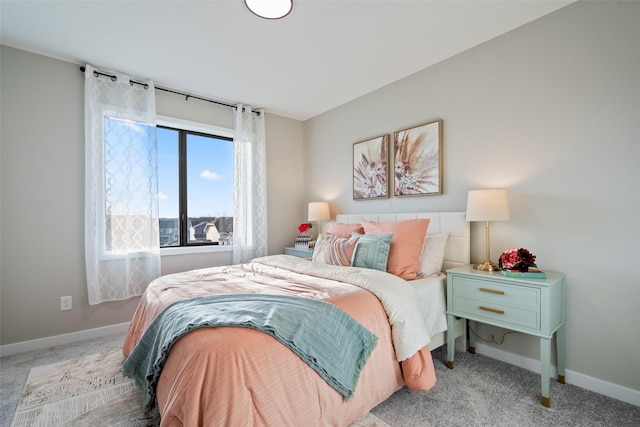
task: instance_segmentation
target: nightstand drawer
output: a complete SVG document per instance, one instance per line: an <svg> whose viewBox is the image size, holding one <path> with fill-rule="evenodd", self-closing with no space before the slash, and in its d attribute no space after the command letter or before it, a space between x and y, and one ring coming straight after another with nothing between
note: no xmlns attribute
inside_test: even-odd
<svg viewBox="0 0 640 427"><path fill-rule="evenodd" d="M532 310L511 306L499 304L461 296L456 296L452 303L452 310L458 313L463 313L471 318L482 322L482 319L491 320L498 322L504 327L511 325L515 325L532 329L540 330L540 312L536 310Z"/></svg>
<svg viewBox="0 0 640 427"><path fill-rule="evenodd" d="M477 280L463 277L454 277L452 281L453 287L453 292L456 296L460 296L508 306L514 306L540 311L540 290L537 288L530 288L525 286L509 285L501 283L492 283L488 281Z"/></svg>

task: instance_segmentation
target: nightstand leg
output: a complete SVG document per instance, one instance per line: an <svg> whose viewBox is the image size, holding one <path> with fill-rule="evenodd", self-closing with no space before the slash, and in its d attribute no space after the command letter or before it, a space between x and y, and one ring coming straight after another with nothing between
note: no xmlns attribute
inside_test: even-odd
<svg viewBox="0 0 640 427"><path fill-rule="evenodd" d="M468 319L469 333L469 346L468 350L471 354L475 354L476 352L476 336L474 332L475 331L477 331L477 326L475 321L469 320Z"/></svg>
<svg viewBox="0 0 640 427"><path fill-rule="evenodd" d="M565 340L565 324L563 323L557 331L556 334L557 358L557 367L558 377L557 379L560 384L565 384L565 371L566 355L565 351L566 347Z"/></svg>
<svg viewBox="0 0 640 427"><path fill-rule="evenodd" d="M454 367L455 333L456 327L456 321L455 316L447 314L447 367L452 370Z"/></svg>
<svg viewBox="0 0 640 427"><path fill-rule="evenodd" d="M541 382L541 402L543 406L548 407L550 406L550 369L551 347L551 339L540 338L540 360Z"/></svg>

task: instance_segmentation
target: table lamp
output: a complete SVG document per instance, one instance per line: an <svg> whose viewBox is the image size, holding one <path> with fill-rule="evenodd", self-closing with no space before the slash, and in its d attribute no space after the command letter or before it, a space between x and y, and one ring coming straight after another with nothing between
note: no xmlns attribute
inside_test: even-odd
<svg viewBox="0 0 640 427"><path fill-rule="evenodd" d="M310 223L317 222L320 228L319 221L331 219L329 205L327 202L309 202L308 205L308 220ZM318 234L320 231L318 228Z"/></svg>
<svg viewBox="0 0 640 427"><path fill-rule="evenodd" d="M484 262L480 264L475 264L472 268L483 271L495 271L500 270L498 266L490 261L490 221L502 221L510 219L507 193L505 189L485 189L481 190L472 190L468 192L466 216L466 221L485 221L486 243L486 257Z"/></svg>

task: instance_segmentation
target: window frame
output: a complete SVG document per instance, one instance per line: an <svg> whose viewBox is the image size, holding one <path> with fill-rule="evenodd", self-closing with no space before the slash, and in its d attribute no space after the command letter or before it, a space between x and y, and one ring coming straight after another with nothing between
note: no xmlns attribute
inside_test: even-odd
<svg viewBox="0 0 640 427"><path fill-rule="evenodd" d="M232 251L232 245L222 245L201 242L195 243L189 243L183 230L186 230L186 226L187 218L183 216L186 211L186 182L183 178L182 174L186 174L186 168L179 167L180 180L179 187L180 199L178 209L179 209L180 245L160 247L161 255L179 255L193 253L220 252ZM233 142L234 140L234 129L209 124L192 121L161 115L156 115L156 126L203 136L217 138ZM180 159L185 158L186 152L182 152L180 146L187 146L180 141L183 137L179 137L179 155ZM183 133L179 135L187 135Z"/></svg>

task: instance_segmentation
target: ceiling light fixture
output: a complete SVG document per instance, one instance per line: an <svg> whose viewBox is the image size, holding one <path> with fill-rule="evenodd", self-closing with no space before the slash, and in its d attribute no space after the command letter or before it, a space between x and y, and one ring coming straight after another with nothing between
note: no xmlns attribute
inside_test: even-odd
<svg viewBox="0 0 640 427"><path fill-rule="evenodd" d="M291 12L293 5L293 0L245 0L245 4L251 12L260 17L266 19L279 19L285 17Z"/></svg>

